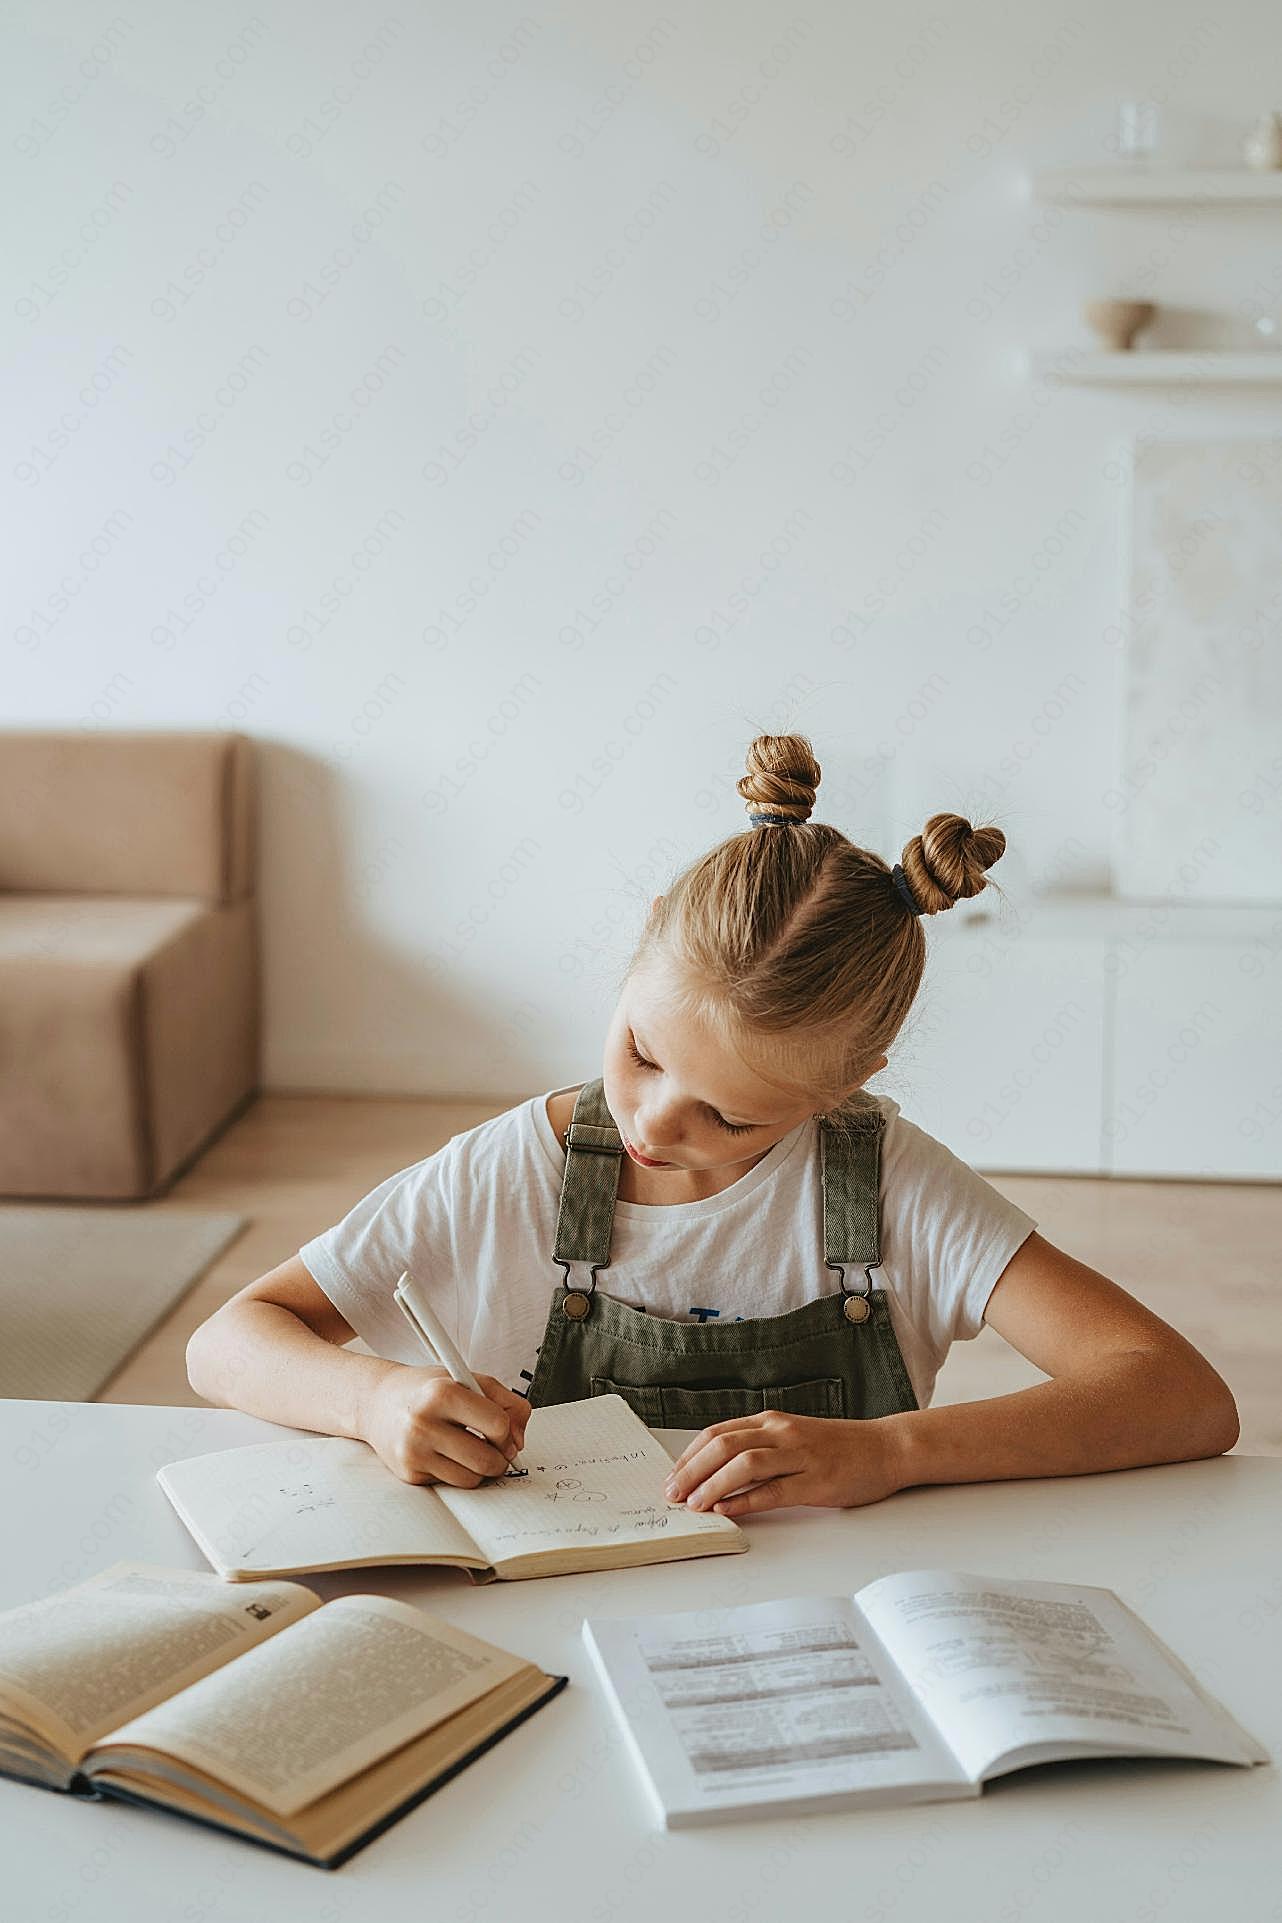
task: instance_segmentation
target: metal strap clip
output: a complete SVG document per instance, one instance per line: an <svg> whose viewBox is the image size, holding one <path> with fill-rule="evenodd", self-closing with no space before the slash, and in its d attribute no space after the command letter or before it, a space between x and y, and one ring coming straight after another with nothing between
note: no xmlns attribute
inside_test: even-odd
<svg viewBox="0 0 1282 1923"><path fill-rule="evenodd" d="M867 1286L864 1292L847 1288L846 1277L846 1265L839 1262L826 1261L826 1266L837 1271L840 1278L843 1301L843 1313L848 1322L856 1324L866 1321L872 1314L872 1293L873 1289L872 1266L881 1267L880 1263L871 1266L863 1265Z"/></svg>

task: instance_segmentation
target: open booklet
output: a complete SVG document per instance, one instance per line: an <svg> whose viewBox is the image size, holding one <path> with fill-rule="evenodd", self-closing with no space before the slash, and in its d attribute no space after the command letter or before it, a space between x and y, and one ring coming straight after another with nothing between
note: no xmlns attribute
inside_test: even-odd
<svg viewBox="0 0 1282 1923"><path fill-rule="evenodd" d="M620 1395L609 1394L531 1411L520 1457L525 1473L496 1478L474 1489L402 1483L365 1442L301 1433L293 1440L247 1445L166 1464L156 1477L208 1560L221 1575L231 1580L394 1563L457 1565L477 1582L606 1569L747 1549L747 1535L732 1519L669 1504L662 1490L673 1460Z"/></svg>
<svg viewBox="0 0 1282 1923"><path fill-rule="evenodd" d="M110 1795L185 1815L332 1869L563 1689L567 1681L405 1603L374 1595L352 1595L322 1604L312 1590L289 1582L260 1582L232 1589L213 1574L124 1562L52 1596L0 1614L0 1773L81 1796Z"/></svg>
<svg viewBox="0 0 1282 1923"><path fill-rule="evenodd" d="M589 1618L582 1631L662 1823L668 1828L777 1810L848 1809L976 1797L992 1778L1032 1765L1090 1757L1180 1757L1246 1765L1273 1760L1111 1589L1058 1582L994 1578L966 1571L918 1569L876 1579L850 1597L796 1599L637 1618Z"/></svg>

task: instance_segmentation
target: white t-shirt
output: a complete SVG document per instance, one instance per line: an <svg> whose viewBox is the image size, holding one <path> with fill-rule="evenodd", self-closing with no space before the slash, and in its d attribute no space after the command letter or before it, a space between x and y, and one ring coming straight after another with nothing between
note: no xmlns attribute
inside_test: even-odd
<svg viewBox="0 0 1282 1923"><path fill-rule="evenodd" d="M391 1360L426 1361L392 1297L399 1275L409 1268L469 1364L523 1394L528 1391L555 1286L589 1284L587 1264L571 1264L568 1279L551 1257L566 1157L540 1094L450 1139L440 1150L386 1178L333 1227L307 1242L298 1252L309 1273L371 1351ZM739 1181L710 1198L663 1206L616 1200L610 1265L596 1279L603 1292L650 1313L694 1322L779 1315L838 1288L840 1279L824 1263L818 1122L811 1116L786 1135ZM876 1098L887 1117L881 1152L881 1264L871 1279L888 1293L891 1321L920 1407L927 1407L949 1344L978 1334L990 1293L1012 1256L1038 1224L941 1143L902 1117L896 1102L880 1093Z"/></svg>

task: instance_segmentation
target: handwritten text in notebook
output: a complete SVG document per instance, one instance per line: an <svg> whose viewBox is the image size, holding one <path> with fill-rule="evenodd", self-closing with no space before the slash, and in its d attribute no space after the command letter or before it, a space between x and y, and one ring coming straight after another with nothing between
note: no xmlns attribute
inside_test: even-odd
<svg viewBox="0 0 1282 1923"><path fill-rule="evenodd" d="M508 1554L517 1542L528 1552L569 1539L603 1540L618 1536L646 1536L679 1529L683 1535L701 1529L714 1533L723 1527L720 1519L667 1504L662 1488L672 1461L658 1440L647 1435L633 1446L619 1448L617 1399L608 1397L535 1409L527 1426L521 1457L530 1474L517 1488L500 1480L474 1490L450 1489L449 1509L496 1557Z"/></svg>

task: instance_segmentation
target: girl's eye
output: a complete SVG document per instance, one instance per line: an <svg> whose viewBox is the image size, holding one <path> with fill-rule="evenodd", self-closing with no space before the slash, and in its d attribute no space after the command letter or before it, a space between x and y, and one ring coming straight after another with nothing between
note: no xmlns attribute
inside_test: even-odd
<svg viewBox="0 0 1282 1923"><path fill-rule="evenodd" d="M736 1135L754 1132L754 1125L733 1125L716 1115L716 1123L723 1131ZM640 1055L636 1048L631 1035L628 1036L628 1050L633 1060L639 1067L647 1069L656 1069L657 1065Z"/></svg>
<svg viewBox="0 0 1282 1923"><path fill-rule="evenodd" d="M657 1066L639 1054L630 1035L628 1041L628 1047L631 1057L638 1066L652 1069Z"/></svg>

